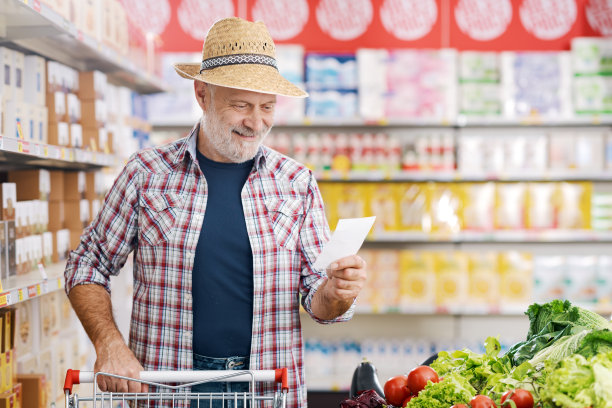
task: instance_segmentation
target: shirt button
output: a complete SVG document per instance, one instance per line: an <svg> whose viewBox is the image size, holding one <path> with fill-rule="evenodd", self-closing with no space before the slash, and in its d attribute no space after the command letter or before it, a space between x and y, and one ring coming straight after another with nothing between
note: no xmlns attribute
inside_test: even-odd
<svg viewBox="0 0 612 408"><path fill-rule="evenodd" d="M183 337L186 339L191 339L192 335L192 332L190 331L186 331L188 332L184 332Z"/></svg>

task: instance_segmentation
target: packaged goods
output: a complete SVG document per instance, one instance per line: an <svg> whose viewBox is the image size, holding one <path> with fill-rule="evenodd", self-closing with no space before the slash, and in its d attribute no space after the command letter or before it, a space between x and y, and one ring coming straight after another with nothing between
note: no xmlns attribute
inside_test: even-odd
<svg viewBox="0 0 612 408"><path fill-rule="evenodd" d="M597 258L596 273L596 296L598 303L604 306L610 306L612 303L612 256L606 255L602 255Z"/></svg>
<svg viewBox="0 0 612 408"><path fill-rule="evenodd" d="M451 309L456 308L461 308L464 304L468 291L468 259L466 253L454 252L439 252L434 255L435 259L435 289L435 302L438 307Z"/></svg>
<svg viewBox="0 0 612 408"><path fill-rule="evenodd" d="M401 251L400 256L399 286L401 307L411 310L430 310L435 301L436 291L435 284L436 280L434 254L430 252Z"/></svg>
<svg viewBox="0 0 612 408"><path fill-rule="evenodd" d="M491 182L485 183L466 183L462 185L464 202L463 217L463 221L464 229L468 230L485 231L490 231L494 229L495 197L495 184Z"/></svg>
<svg viewBox="0 0 612 408"><path fill-rule="evenodd" d="M599 75L612 73L612 63L610 62L612 58L612 46L607 38L583 37L577 37L572 39L571 44L571 49L572 67L574 74L594 74Z"/></svg>
<svg viewBox="0 0 612 408"><path fill-rule="evenodd" d="M392 183L377 183L369 186L367 194L369 207L368 215L375 215L378 221L374 227L373 234L384 232L388 232L397 230L397 218L399 211L397 207L396 192L395 193L396 185Z"/></svg>
<svg viewBox="0 0 612 408"><path fill-rule="evenodd" d="M408 184L401 184L397 191L398 196L400 214L399 221L399 228L403 231L416 231L431 232L430 200L426 183L412 183Z"/></svg>
<svg viewBox="0 0 612 408"><path fill-rule="evenodd" d="M565 280L565 298L576 304L587 305L591 305L595 303L597 299L597 284L596 280L597 274L597 260L595 256L577 255L566 257Z"/></svg>
<svg viewBox="0 0 612 408"><path fill-rule="evenodd" d="M498 183L496 186L496 202L495 221L496 229L524 229L526 225L525 214L526 216L526 197L527 191L525 183Z"/></svg>
<svg viewBox="0 0 612 408"><path fill-rule="evenodd" d="M462 229L461 220L462 219L461 210L463 201L462 193L462 189L458 186L452 183L429 184L431 199L431 220L432 232L443 234L456 234Z"/></svg>
<svg viewBox="0 0 612 408"><path fill-rule="evenodd" d="M512 307L513 306L521 306L529 303L532 299L533 285L533 259L531 254L514 251L505 252L500 255L500 305Z"/></svg>
<svg viewBox="0 0 612 408"><path fill-rule="evenodd" d="M555 200L557 196L557 185L554 183L529 183L527 186L527 198L528 202L527 227L530 229L551 229L556 227L556 204Z"/></svg>
<svg viewBox="0 0 612 408"><path fill-rule="evenodd" d="M592 183L588 182L576 182L572 183L564 182L559 184L560 200L558 210L558 228L563 229L591 229L590 211L591 207Z"/></svg>
<svg viewBox="0 0 612 408"><path fill-rule="evenodd" d="M499 263L498 254L490 252L486 253L468 253L468 295L466 299L466 308L474 307L480 310L485 306L491 308L496 306L499 300L499 292L500 288L499 279Z"/></svg>
<svg viewBox="0 0 612 408"><path fill-rule="evenodd" d="M556 299L561 299L565 298L565 276L566 266L565 258L561 256L536 256L534 259L533 282L534 280L533 293L533 299L537 302L547 302Z"/></svg>

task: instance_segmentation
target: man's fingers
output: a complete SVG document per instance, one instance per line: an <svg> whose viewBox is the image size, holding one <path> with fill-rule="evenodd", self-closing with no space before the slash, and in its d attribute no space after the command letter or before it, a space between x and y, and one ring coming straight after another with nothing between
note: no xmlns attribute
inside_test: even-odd
<svg viewBox="0 0 612 408"><path fill-rule="evenodd" d="M127 385L129 394L130 393L136 393L141 392L141 383L134 381L128 381Z"/></svg>
<svg viewBox="0 0 612 408"><path fill-rule="evenodd" d="M332 271L336 270L340 270L348 268L352 268L361 269L365 267L366 265L365 261L357 255L353 255L337 260L331 264L328 269Z"/></svg>

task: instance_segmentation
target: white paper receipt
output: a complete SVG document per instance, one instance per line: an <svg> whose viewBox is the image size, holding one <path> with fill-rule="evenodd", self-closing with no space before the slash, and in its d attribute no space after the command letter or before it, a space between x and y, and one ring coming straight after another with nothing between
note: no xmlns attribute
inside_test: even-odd
<svg viewBox="0 0 612 408"><path fill-rule="evenodd" d="M346 219L340 219L335 230L332 235L331 240L325 244L322 251L317 258L315 262L314 267L318 269L324 269L333 262L344 257L356 254L363 243L374 223L376 216L370 217Z"/></svg>

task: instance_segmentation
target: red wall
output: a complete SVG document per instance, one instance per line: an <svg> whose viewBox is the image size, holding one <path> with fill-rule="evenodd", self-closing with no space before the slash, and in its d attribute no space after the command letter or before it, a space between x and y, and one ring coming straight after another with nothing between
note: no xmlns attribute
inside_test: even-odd
<svg viewBox="0 0 612 408"><path fill-rule="evenodd" d="M568 50L571 38L579 36L612 36L612 2L605 0L164 0L166 15L156 29L163 43L162 50L174 52L200 52L207 28L218 18L232 14L247 18L264 20L277 44L292 43L302 44L307 51L353 52L358 48L368 47L381 48L436 48L449 47L461 50Z"/></svg>

